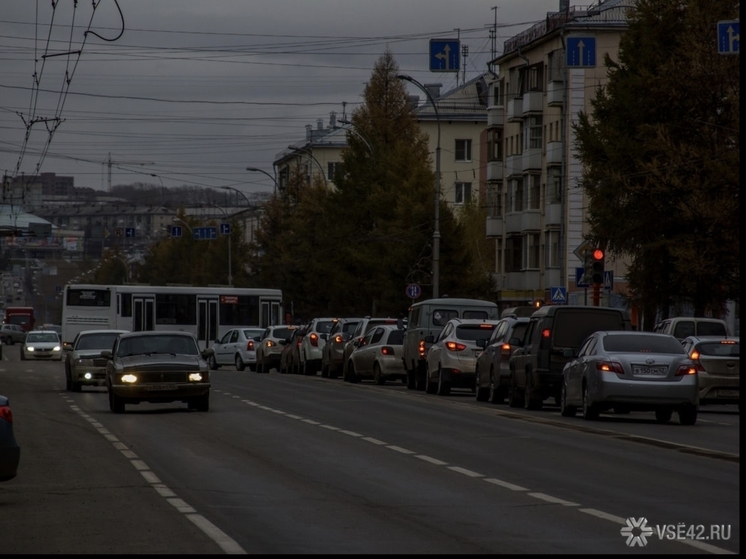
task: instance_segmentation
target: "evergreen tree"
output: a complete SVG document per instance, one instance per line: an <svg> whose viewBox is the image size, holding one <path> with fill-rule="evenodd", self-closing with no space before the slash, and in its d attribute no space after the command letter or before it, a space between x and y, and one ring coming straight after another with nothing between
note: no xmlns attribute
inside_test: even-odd
<svg viewBox="0 0 746 559"><path fill-rule="evenodd" d="M621 38L618 62L605 57L609 80L594 96L591 114L581 113L574 128L578 138L575 147L584 166L583 186L588 197L588 212L593 240L616 255L626 255L632 260L627 280L634 300L643 307L645 326L652 326L657 311L667 316L670 308L682 303L690 304L697 315L720 310L727 299L739 300L740 280L738 215L739 211L739 67L737 57L717 54L716 27L717 21L739 18L735 4L714 0L639 0L631 14L628 31Z"/></svg>

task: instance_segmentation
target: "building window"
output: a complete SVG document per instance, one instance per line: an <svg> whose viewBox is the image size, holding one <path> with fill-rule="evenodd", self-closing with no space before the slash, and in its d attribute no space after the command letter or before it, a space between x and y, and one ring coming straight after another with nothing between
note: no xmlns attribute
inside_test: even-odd
<svg viewBox="0 0 746 559"><path fill-rule="evenodd" d="M462 204L467 203L471 201L471 182L455 182L455 200L456 204Z"/></svg>
<svg viewBox="0 0 746 559"><path fill-rule="evenodd" d="M550 231L545 232L545 266L548 268L559 268L559 231Z"/></svg>
<svg viewBox="0 0 746 559"><path fill-rule="evenodd" d="M487 212L489 217L502 217L502 199L503 195L501 182L490 182L487 186Z"/></svg>
<svg viewBox="0 0 746 559"><path fill-rule="evenodd" d="M547 77L549 82L556 81L563 82L565 73L565 50L559 49L549 53L547 57Z"/></svg>
<svg viewBox="0 0 746 559"><path fill-rule="evenodd" d="M489 161L502 161L503 145L503 129L491 129L488 133L488 153Z"/></svg>
<svg viewBox="0 0 746 559"><path fill-rule="evenodd" d="M504 87L504 80L501 80L493 84L493 95L492 102L493 106L500 107L504 105L503 95Z"/></svg>
<svg viewBox="0 0 746 559"><path fill-rule="evenodd" d="M531 233L524 237L526 245L525 254L526 257L525 268L535 270L540 268L540 235L537 233Z"/></svg>
<svg viewBox="0 0 746 559"><path fill-rule="evenodd" d="M496 238L496 258L495 262L496 264L495 273L499 274L503 273L505 268L504 263L504 253L502 241L502 238Z"/></svg>
<svg viewBox="0 0 746 559"><path fill-rule="evenodd" d="M540 174L532 174L527 176L528 182L528 188L529 192L528 203L528 209L540 209L540 201L541 191Z"/></svg>
<svg viewBox="0 0 746 559"><path fill-rule="evenodd" d="M542 127L543 125L541 116L531 116L524 119L523 124L523 138L525 142L524 149L538 149L542 148Z"/></svg>
<svg viewBox="0 0 746 559"><path fill-rule="evenodd" d="M520 212L524 210L523 199L523 182L521 178L509 180L509 191L511 195L512 206L508 205L508 210L514 212Z"/></svg>
<svg viewBox="0 0 746 559"><path fill-rule="evenodd" d="M548 168L547 171L546 199L548 204L556 204L561 203L562 197L562 182L561 169L557 168Z"/></svg>
<svg viewBox="0 0 746 559"><path fill-rule="evenodd" d="M456 139L455 142L455 161L460 161L464 162L471 161L471 139Z"/></svg>
<svg viewBox="0 0 746 559"><path fill-rule="evenodd" d="M327 180L331 181L335 181L335 179L337 175L338 167L338 163L336 162L328 162L327 167Z"/></svg>
<svg viewBox="0 0 746 559"><path fill-rule="evenodd" d="M522 237L519 236L508 237L506 245L505 272L519 272L522 268Z"/></svg>

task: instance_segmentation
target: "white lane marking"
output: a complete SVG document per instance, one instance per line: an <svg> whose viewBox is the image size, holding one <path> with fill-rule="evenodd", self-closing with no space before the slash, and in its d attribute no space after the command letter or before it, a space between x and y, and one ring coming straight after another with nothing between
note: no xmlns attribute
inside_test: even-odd
<svg viewBox="0 0 746 559"><path fill-rule="evenodd" d="M325 424L320 424L319 427L334 431L340 431L340 428Z"/></svg>
<svg viewBox="0 0 746 559"><path fill-rule="evenodd" d="M320 422L309 419L302 419L302 421L313 425L320 425Z"/></svg>
<svg viewBox="0 0 746 559"><path fill-rule="evenodd" d="M149 470L149 468L145 463L144 461L140 460L131 460L132 465L138 470L142 471L143 470Z"/></svg>
<svg viewBox="0 0 746 559"><path fill-rule="evenodd" d="M227 554L247 554L247 552L234 540L201 515L197 514L186 514L185 516L206 534Z"/></svg>
<svg viewBox="0 0 746 559"><path fill-rule="evenodd" d="M415 454L415 452L395 445L389 445L385 448L388 448L397 452L399 452L403 454Z"/></svg>
<svg viewBox="0 0 746 559"><path fill-rule="evenodd" d="M148 470L146 471L142 471L140 472L144 479L150 484L151 484L161 483L161 481L152 471Z"/></svg>
<svg viewBox="0 0 746 559"><path fill-rule="evenodd" d="M154 484L153 487L162 497L166 498L171 497L175 497L176 495L171 489L166 486L162 484Z"/></svg>
<svg viewBox="0 0 746 559"><path fill-rule="evenodd" d="M596 509L588 508L578 508L579 511L602 519L609 520L618 524L622 525L626 525L626 519L600 511Z"/></svg>
<svg viewBox="0 0 746 559"><path fill-rule="evenodd" d="M166 500L171 504L178 510L183 513L196 513L196 510L190 505L180 498L176 497L174 498L167 498Z"/></svg>
<svg viewBox="0 0 746 559"><path fill-rule="evenodd" d="M507 482L493 478L485 478L484 481L514 491L528 491L528 489L524 487Z"/></svg>
<svg viewBox="0 0 746 559"><path fill-rule="evenodd" d="M139 457L132 451L128 450L127 450L123 450L121 451L124 456L130 459L135 459Z"/></svg>
<svg viewBox="0 0 746 559"><path fill-rule="evenodd" d="M380 445L386 445L387 443L378 439L377 439L370 437L363 437L362 440L364 440L373 444Z"/></svg>
<svg viewBox="0 0 746 559"><path fill-rule="evenodd" d="M110 442L118 442L118 438L114 435L112 434L108 434L104 436Z"/></svg>
<svg viewBox="0 0 746 559"><path fill-rule="evenodd" d="M444 466L448 463L431 457L426 455L416 455L415 457L435 465Z"/></svg>
<svg viewBox="0 0 746 559"><path fill-rule="evenodd" d="M484 477L483 474L478 473L467 469L456 466L450 466L447 468L458 473L460 473L469 477Z"/></svg>
<svg viewBox="0 0 746 559"><path fill-rule="evenodd" d="M362 437L362 434L353 431L345 430L341 430L340 428L340 432L354 437Z"/></svg>
<svg viewBox="0 0 746 559"><path fill-rule="evenodd" d="M288 413L286 413L286 416L293 419L302 419L302 417L300 416Z"/></svg>
<svg viewBox="0 0 746 559"><path fill-rule="evenodd" d="M556 504L560 504L564 506L580 506L580 504L574 502L568 501L548 495L543 493L537 492L532 492L527 494L532 497Z"/></svg>

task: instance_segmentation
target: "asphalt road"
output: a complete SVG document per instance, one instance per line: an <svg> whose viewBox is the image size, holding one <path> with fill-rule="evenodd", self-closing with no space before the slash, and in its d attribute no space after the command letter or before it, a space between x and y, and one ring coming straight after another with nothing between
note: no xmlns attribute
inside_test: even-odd
<svg viewBox="0 0 746 559"><path fill-rule="evenodd" d="M739 418L736 408L704 408L695 427L655 424L651 414L605 415L597 422L561 417L556 407L534 412L477 402L468 390L443 397L408 390L402 385L351 384L319 377L239 372L226 367L212 374L211 411L188 411L184 403L128 405L124 415L109 412L105 389L94 388L78 393L65 393L62 363L21 362L7 346L0 368L0 392L10 398L17 438L22 448L19 476L0 485L0 538L3 553L288 553L308 554L459 553L708 553L740 551ZM629 547L624 531L632 521L631 536L645 535ZM687 530L702 539L682 539Z"/></svg>

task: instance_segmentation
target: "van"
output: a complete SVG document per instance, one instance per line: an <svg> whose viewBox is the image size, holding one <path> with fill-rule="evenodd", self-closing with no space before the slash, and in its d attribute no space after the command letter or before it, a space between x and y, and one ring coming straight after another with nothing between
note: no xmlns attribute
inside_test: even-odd
<svg viewBox="0 0 746 559"><path fill-rule="evenodd" d="M402 359L407 376L407 388L411 389L424 390L427 370L427 352L430 345L425 340L429 335L436 339L448 321L454 318L469 319L496 320L500 317L497 303L478 299L456 298L443 297L424 300L410 305L403 345L403 355Z"/></svg>
<svg viewBox="0 0 746 559"><path fill-rule="evenodd" d="M627 310L607 307L563 305L548 305L537 310L531 315L523 339L514 338L509 342L514 346L518 346L509 359L508 402L511 407L519 407L523 405L527 409L541 409L544 400L552 396L559 405L563 367L571 358L563 356L563 350L570 348L577 352L585 339L596 331L633 330Z"/></svg>
<svg viewBox="0 0 746 559"><path fill-rule="evenodd" d="M663 333L672 335L681 341L688 337L693 336L699 337L706 336L721 336L725 337L731 335L729 331L727 323L723 320L713 318L695 317L678 317L666 319L660 322L654 327L654 332L659 333Z"/></svg>

